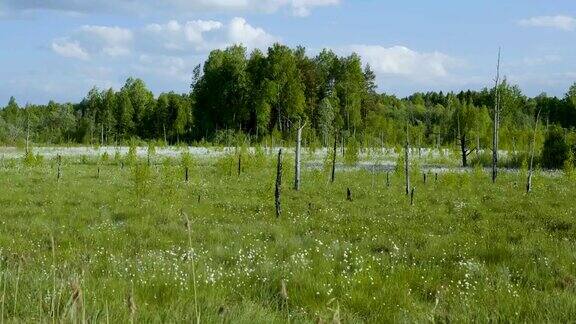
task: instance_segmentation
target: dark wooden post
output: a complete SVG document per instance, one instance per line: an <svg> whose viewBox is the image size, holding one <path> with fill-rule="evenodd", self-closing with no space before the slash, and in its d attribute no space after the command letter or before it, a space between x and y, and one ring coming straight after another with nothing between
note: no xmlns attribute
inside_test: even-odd
<svg viewBox="0 0 576 324"><path fill-rule="evenodd" d="M409 141L409 126L408 121L407 119L406 126L406 138L404 154L405 154L405 166L404 164L405 172L405 187L406 195L409 195L410 191L411 184L410 179L410 160L409 162L410 157L409 150L410 150Z"/></svg>
<svg viewBox="0 0 576 324"><path fill-rule="evenodd" d="M352 201L352 194L350 188L347 188L347 199L348 201Z"/></svg>
<svg viewBox="0 0 576 324"><path fill-rule="evenodd" d="M337 135L335 134L333 150L332 165L331 180L332 184L335 180L335 166L336 162L337 146Z"/></svg>
<svg viewBox="0 0 576 324"><path fill-rule="evenodd" d="M301 150L302 132L303 128L307 125L306 124L305 122L304 125L300 126L297 130L297 138L295 152L295 169L294 188L296 191L300 191L301 175Z"/></svg>
<svg viewBox="0 0 576 324"><path fill-rule="evenodd" d="M242 175L241 174L242 168L242 157L241 152L238 156L238 160L237 171L238 176Z"/></svg>
<svg viewBox="0 0 576 324"><path fill-rule="evenodd" d="M275 203L276 217L280 217L281 213L281 195L282 173L282 149L279 149L277 163L276 183L275 186Z"/></svg>
<svg viewBox="0 0 576 324"><path fill-rule="evenodd" d="M188 182L189 180L189 169L187 165L185 168L185 181Z"/></svg>
<svg viewBox="0 0 576 324"><path fill-rule="evenodd" d="M414 197L416 188L414 187L413 187L410 194L410 203L412 207L414 204Z"/></svg>
<svg viewBox="0 0 576 324"><path fill-rule="evenodd" d="M58 155L57 158L57 164L58 162L57 169L57 180L59 181L61 177L61 155Z"/></svg>

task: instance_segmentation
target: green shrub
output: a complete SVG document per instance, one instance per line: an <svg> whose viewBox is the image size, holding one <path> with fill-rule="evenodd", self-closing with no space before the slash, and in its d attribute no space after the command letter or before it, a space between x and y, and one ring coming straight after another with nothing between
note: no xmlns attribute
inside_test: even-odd
<svg viewBox="0 0 576 324"><path fill-rule="evenodd" d="M36 154L36 156L33 152L31 147L26 154L24 156L23 161L24 165L29 166L38 166L42 164L43 160L43 156L39 155L41 154Z"/></svg>
<svg viewBox="0 0 576 324"><path fill-rule="evenodd" d="M107 152L103 152L105 153L102 153L101 158L101 162L104 163L108 162L110 158L109 154Z"/></svg>
<svg viewBox="0 0 576 324"><path fill-rule="evenodd" d="M137 159L137 146L135 141L131 141L130 144L128 152L126 158L126 163L129 165L133 165L136 163Z"/></svg>
<svg viewBox="0 0 576 324"><path fill-rule="evenodd" d="M563 169L565 173L568 177L573 177L574 173L574 162L575 162L574 158L574 154L571 149L570 151L569 149L567 159L565 160L563 165Z"/></svg>
<svg viewBox="0 0 576 324"><path fill-rule="evenodd" d="M344 154L344 162L348 165L354 165L358 163L359 159L359 144L357 140L353 137L348 140Z"/></svg>
<svg viewBox="0 0 576 324"><path fill-rule="evenodd" d="M566 160L568 159L570 150L568 143L566 141L562 128L558 127L554 127L547 133L542 153L542 166L549 169L558 169L563 167Z"/></svg>
<svg viewBox="0 0 576 324"><path fill-rule="evenodd" d="M483 152L479 154L473 154L470 163L471 166L476 167L488 167L492 165L492 156L490 152Z"/></svg>
<svg viewBox="0 0 576 324"><path fill-rule="evenodd" d="M150 167L146 164L142 164L138 163L132 167L132 178L135 192L138 197L141 197L145 195L149 192L150 188L151 171Z"/></svg>

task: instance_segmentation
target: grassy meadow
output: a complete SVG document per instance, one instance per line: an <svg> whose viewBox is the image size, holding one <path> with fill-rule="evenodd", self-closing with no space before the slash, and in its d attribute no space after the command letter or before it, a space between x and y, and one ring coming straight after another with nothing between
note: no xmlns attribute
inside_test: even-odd
<svg viewBox="0 0 576 324"><path fill-rule="evenodd" d="M462 322L570 322L576 317L576 182L562 175L552 176L537 171L532 194L525 194L525 172L503 172L494 186L485 170L427 175L426 184L421 172L413 170L412 183L416 188L413 207L405 194L403 174L350 169L337 171L335 184L329 181L329 168L303 169L301 192L293 191L293 155L284 156L281 218L276 218L274 209L275 155L243 154L241 175L237 171L237 154L205 159L185 154L176 158L153 157L150 166L145 158L109 156L102 158L63 158L59 167L57 158L31 159L5 159L0 162L0 292L1 322L103 322L303 323ZM185 182L185 167L189 168L189 179ZM349 187L353 200L346 200Z"/></svg>

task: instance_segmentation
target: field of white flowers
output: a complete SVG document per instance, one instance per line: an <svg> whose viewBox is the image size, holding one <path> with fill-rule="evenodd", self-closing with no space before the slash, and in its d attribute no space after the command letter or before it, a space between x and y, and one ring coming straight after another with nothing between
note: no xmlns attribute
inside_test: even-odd
<svg viewBox="0 0 576 324"><path fill-rule="evenodd" d="M42 157L25 159L5 153L0 166L0 309L1 321L46 322L50 321L147 322L242 322L247 323L294 322L479 321L566 322L576 318L576 206L572 200L576 193L576 182L568 176L548 177L537 171L532 194L524 193L525 172L503 173L494 185L483 169L435 174L415 161L412 173L415 197L413 206L404 192L403 175L387 169L363 168L338 169L335 182L331 184L325 156L307 157L306 162L316 161L318 167L303 169L301 191L292 190L293 157L289 152L284 159L281 216L276 218L274 208L275 160L263 150L213 150L218 153L200 157L193 151L180 149L166 155L159 149L149 153L107 151L94 154L61 154L62 158L35 149ZM385 159L366 153L361 159L383 164Z"/></svg>

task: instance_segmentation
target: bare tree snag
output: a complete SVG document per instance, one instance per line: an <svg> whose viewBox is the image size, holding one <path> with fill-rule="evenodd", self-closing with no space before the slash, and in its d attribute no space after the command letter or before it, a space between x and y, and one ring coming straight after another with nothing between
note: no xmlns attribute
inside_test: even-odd
<svg viewBox="0 0 576 324"><path fill-rule="evenodd" d="M30 125L29 127L30 121L29 113L28 111L27 119L27 123L26 140L26 157L29 153L29 133Z"/></svg>
<svg viewBox="0 0 576 324"><path fill-rule="evenodd" d="M410 195L410 173L409 160L410 156L409 151L409 125L407 120L406 125L406 132L405 153L405 166L404 164L405 172L405 187L406 195Z"/></svg>
<svg viewBox="0 0 576 324"><path fill-rule="evenodd" d="M467 135L465 132L461 132L460 121L460 115L458 112L457 121L457 139L459 143L460 149L461 151L462 165L464 168L468 166L468 156L472 154L473 152L477 150L477 148L470 150L468 146L470 139L468 139Z"/></svg>
<svg viewBox="0 0 576 324"><path fill-rule="evenodd" d="M332 160L331 180L332 184L335 180L335 168L336 164L337 146L337 136L335 133L334 142Z"/></svg>
<svg viewBox="0 0 576 324"><path fill-rule="evenodd" d="M241 152L238 156L238 160L237 171L238 176L242 175L241 174L242 168L242 159Z"/></svg>
<svg viewBox="0 0 576 324"><path fill-rule="evenodd" d="M57 180L59 181L61 177L61 155L58 155L57 158Z"/></svg>
<svg viewBox="0 0 576 324"><path fill-rule="evenodd" d="M541 109L539 109L539 110L536 117L536 121L534 127L532 145L531 144L530 162L526 188L528 194L529 193L530 193L532 189L533 166L534 161L535 149L537 131Z"/></svg>
<svg viewBox="0 0 576 324"><path fill-rule="evenodd" d="M495 184L498 173L498 169L497 164L498 164L499 136L500 103L499 86L500 78L500 68L501 54L501 50L499 47L498 55L497 68L495 82L495 92L494 115L493 123L492 158L492 180Z"/></svg>
<svg viewBox="0 0 576 324"><path fill-rule="evenodd" d="M297 139L296 143L295 162L295 173L294 186L294 190L298 191L300 190L301 176L301 151L302 131L303 129L306 125L306 121L302 126L297 129Z"/></svg>
<svg viewBox="0 0 576 324"><path fill-rule="evenodd" d="M279 149L278 155L277 166L276 178L275 191L275 204L276 218L280 217L281 213L281 195L282 173L282 149Z"/></svg>
<svg viewBox="0 0 576 324"><path fill-rule="evenodd" d="M163 126L163 128L164 142L166 146L168 144L167 139L166 128L164 123Z"/></svg>

